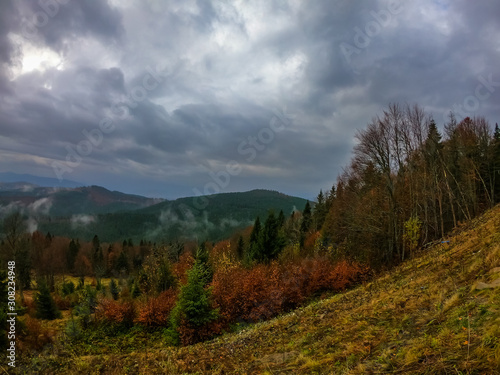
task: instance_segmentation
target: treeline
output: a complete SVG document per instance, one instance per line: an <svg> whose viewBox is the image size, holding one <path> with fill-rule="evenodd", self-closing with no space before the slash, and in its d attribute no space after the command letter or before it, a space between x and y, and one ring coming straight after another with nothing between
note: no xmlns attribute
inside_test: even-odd
<svg viewBox="0 0 500 375"><path fill-rule="evenodd" d="M444 237L447 232L462 222L473 218L500 201L500 131L497 123L494 130L483 117L465 118L458 122L451 112L442 135L431 116L418 106L392 104L356 135L357 142L352 160L339 177L330 194L330 201L326 204L318 201L316 211L325 212L321 229L321 247L335 256L357 259L377 267L388 266L408 258L415 249L431 241Z"/></svg>

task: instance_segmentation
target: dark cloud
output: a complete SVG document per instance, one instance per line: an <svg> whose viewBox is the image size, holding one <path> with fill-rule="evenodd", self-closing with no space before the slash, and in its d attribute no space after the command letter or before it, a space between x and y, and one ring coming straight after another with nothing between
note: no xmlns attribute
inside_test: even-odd
<svg viewBox="0 0 500 375"><path fill-rule="evenodd" d="M350 157L356 130L364 127L388 102L418 103L428 109L441 127L446 114L472 94L482 78L500 82L499 62L500 4L491 1L429 0L419 3L386 1L274 1L250 2L130 0L126 2L58 0L44 2L8 0L0 3L0 168L54 177L54 162L65 166L64 177L128 192L173 198L204 192L204 187L225 171L229 162L237 162L241 169L222 190L227 191L270 188L312 199L320 188L328 189ZM489 99L479 101L472 114L483 114L494 124L500 116L499 89L496 82ZM75 162L77 149L86 153Z"/></svg>

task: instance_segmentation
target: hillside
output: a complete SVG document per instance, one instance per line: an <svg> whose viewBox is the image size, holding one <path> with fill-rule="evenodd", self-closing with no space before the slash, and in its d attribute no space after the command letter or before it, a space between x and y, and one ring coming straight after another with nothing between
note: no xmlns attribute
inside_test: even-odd
<svg viewBox="0 0 500 375"><path fill-rule="evenodd" d="M315 303L274 320L253 325L237 333L224 335L210 342L182 348L169 348L156 338L138 335L125 341L105 343L84 356L70 347L57 347L43 357L31 357L29 367L33 372L76 374L100 373L115 374L146 374L157 373L180 374L317 374L499 374L500 362L500 205L481 217L457 229L444 240L420 251L413 259L386 273L376 276L373 281Z"/></svg>

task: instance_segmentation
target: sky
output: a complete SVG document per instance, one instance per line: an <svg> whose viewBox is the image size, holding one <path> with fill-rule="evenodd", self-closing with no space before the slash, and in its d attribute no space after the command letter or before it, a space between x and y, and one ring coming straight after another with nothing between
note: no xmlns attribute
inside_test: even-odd
<svg viewBox="0 0 500 375"><path fill-rule="evenodd" d="M188 196L264 188L313 200L321 188L328 191L351 158L356 132L363 128L390 103L420 104L441 128L451 110L459 117L482 115L494 126L500 119L500 2L488 0L357 1L209 0L39 0L3 0L0 6L0 172L16 172L98 185L123 192L170 199Z"/></svg>

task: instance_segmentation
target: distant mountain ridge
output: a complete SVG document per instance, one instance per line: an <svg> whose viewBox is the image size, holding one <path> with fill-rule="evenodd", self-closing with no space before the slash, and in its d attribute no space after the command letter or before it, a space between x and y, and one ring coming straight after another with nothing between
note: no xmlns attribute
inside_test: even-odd
<svg viewBox="0 0 500 375"><path fill-rule="evenodd" d="M116 191L111 191L99 186L91 186L72 188L50 187L42 187L27 183L12 182L10 183L0 183L0 207L9 207L27 210L31 215L42 215L54 217L63 217L81 214L98 214L132 210L146 207L163 201L163 199L149 198L136 195L127 194Z"/></svg>
<svg viewBox="0 0 500 375"><path fill-rule="evenodd" d="M146 240L168 242L178 240L196 239L203 240L217 240L229 237L236 231L250 226L258 215L263 221L271 209L277 214L281 209L286 216L297 210L302 211L307 201L302 198L290 196L276 191L260 190L181 198L172 201L150 198L113 191L97 186L70 188L51 188L22 183L0 183L0 219L11 211L19 209L28 217L35 228L45 233L89 240L96 234L100 237L101 241L112 242L130 238L135 241Z"/></svg>
<svg viewBox="0 0 500 375"><path fill-rule="evenodd" d="M85 184L69 180L60 180L56 178L42 177L29 174L19 174L11 172L0 172L0 183L26 183L36 185L42 187L50 187L73 188L79 187L85 185Z"/></svg>

